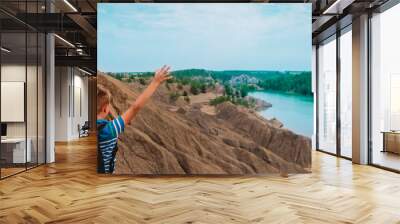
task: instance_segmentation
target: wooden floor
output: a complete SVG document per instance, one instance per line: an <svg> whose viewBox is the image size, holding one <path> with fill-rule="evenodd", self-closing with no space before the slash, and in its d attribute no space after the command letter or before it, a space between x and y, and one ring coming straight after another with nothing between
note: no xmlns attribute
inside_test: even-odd
<svg viewBox="0 0 400 224"><path fill-rule="evenodd" d="M313 174L294 175L285 178L274 175L261 177L239 178L212 178L208 177L172 178L136 178L125 176L104 176L96 174L96 144L94 138L87 138L79 142L57 145L57 163L37 168L0 181L0 223L173 223L321 223L400 223L400 175L372 167L353 165L348 161L317 152L313 153Z"/></svg>
<svg viewBox="0 0 400 224"><path fill-rule="evenodd" d="M1 175L2 179L4 177L10 176L17 173L25 171L26 169L25 167L21 168L17 167L19 168L1 168Z"/></svg>
<svg viewBox="0 0 400 224"><path fill-rule="evenodd" d="M397 170L400 170L400 155L398 154L393 153L389 152L382 152L378 150L375 150L373 156L373 163L379 165Z"/></svg>

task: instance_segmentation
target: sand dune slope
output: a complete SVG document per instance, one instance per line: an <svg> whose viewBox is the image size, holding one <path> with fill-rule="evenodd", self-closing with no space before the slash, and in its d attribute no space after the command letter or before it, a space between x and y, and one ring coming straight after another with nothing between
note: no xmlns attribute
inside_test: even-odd
<svg viewBox="0 0 400 224"><path fill-rule="evenodd" d="M165 97L159 97L167 94L167 90L161 87L157 94L143 109L132 123L126 126L125 133L120 136L115 173L120 174L252 174L277 173L283 170L291 173L306 172L311 165L311 146L310 139L293 133L287 130L273 127L268 121L257 116L247 109L238 107L229 103L220 104L216 109L216 115L212 115L202 112L198 105L188 105L183 109L176 111L170 110L171 105ZM108 76L100 74L98 78L98 83L110 91L112 95L112 107L117 113L121 113L128 108L129 104L134 101L141 91L139 89Z"/></svg>

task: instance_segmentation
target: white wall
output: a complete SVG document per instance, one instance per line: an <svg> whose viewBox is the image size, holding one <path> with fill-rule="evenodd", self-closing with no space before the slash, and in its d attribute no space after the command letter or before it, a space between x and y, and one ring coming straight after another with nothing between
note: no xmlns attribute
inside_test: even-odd
<svg viewBox="0 0 400 224"><path fill-rule="evenodd" d="M69 106L68 102L69 98L68 94L69 90L68 91L70 81L69 80L68 71L69 71L67 67L56 67L55 70L55 128L55 141L67 141L68 139L69 126L68 123L69 112L68 110Z"/></svg>
<svg viewBox="0 0 400 224"><path fill-rule="evenodd" d="M74 88L73 87L74 92L73 93L71 93L75 95L71 98L75 100L71 104L75 106L72 109L72 111L71 128L72 126L71 135L75 138L79 136L77 125L78 127L78 124L83 125L87 120L88 122L88 78L86 77L81 76L82 74L83 73L79 73L79 75L75 75L77 70L75 70L74 80L73 84Z"/></svg>
<svg viewBox="0 0 400 224"><path fill-rule="evenodd" d="M69 141L79 138L78 125L83 125L85 121L88 121L88 78L81 72L78 69L70 67L56 67L56 80L55 84L56 88L55 95L55 141ZM81 106L81 112L80 114L79 105Z"/></svg>

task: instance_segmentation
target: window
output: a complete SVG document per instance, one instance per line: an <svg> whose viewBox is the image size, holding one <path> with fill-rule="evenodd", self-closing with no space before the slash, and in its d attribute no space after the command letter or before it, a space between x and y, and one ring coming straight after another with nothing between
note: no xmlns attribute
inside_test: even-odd
<svg viewBox="0 0 400 224"><path fill-rule="evenodd" d="M336 153L336 83L336 40L334 36L318 47L318 53L318 122L318 149L332 153Z"/></svg>
<svg viewBox="0 0 400 224"><path fill-rule="evenodd" d="M342 32L340 39L340 145L340 154L345 157L352 158L352 37L351 26Z"/></svg>
<svg viewBox="0 0 400 224"><path fill-rule="evenodd" d="M400 170L400 90L400 65L399 61L400 43L400 34L398 31L398 25L400 21L400 6L399 4L383 12L373 16L371 20L372 59L371 84L371 109L370 113L371 125L371 135L372 145L371 160L373 164L397 170Z"/></svg>
<svg viewBox="0 0 400 224"><path fill-rule="evenodd" d="M34 29L6 14L0 13L0 17L10 22L6 23L0 23L0 44L1 48L0 67L0 87L1 93L0 104L2 133L2 137L0 147L0 178L4 178L11 175L18 173L45 163L45 60L46 56L45 51L45 35L39 31ZM14 8L19 14L27 13L42 13L43 9L44 1L24 2L1 2L0 6L19 6Z"/></svg>

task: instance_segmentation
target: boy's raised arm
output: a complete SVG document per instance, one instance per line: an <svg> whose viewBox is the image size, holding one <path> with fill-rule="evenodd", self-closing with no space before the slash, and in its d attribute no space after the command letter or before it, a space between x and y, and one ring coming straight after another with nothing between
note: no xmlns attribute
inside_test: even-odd
<svg viewBox="0 0 400 224"><path fill-rule="evenodd" d="M125 124L129 124L131 120L133 120L142 107L143 107L156 90L160 84L167 80L172 78L172 76L170 76L170 67L165 65L162 68L158 69L155 73L155 75L151 82L148 86L143 92L129 108L122 116L122 120L123 119Z"/></svg>

